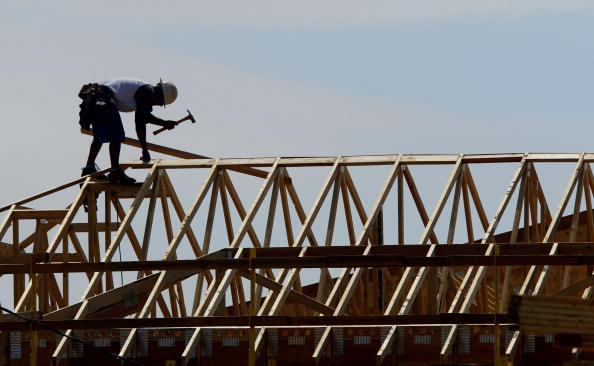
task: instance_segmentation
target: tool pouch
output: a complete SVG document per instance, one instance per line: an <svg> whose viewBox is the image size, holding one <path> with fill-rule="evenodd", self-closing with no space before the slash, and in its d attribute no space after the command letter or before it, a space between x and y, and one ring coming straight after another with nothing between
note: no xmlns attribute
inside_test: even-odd
<svg viewBox="0 0 594 366"><path fill-rule="evenodd" d="M107 87L94 83L82 85L78 95L83 100L79 106L80 108L79 115L79 123L81 128L89 130L92 124L100 121L106 109L107 103L109 103L113 97L113 92Z"/></svg>

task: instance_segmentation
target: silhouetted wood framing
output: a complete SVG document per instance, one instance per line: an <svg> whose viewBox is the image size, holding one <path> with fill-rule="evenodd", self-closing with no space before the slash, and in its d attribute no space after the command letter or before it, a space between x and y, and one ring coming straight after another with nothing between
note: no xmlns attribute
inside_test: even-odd
<svg viewBox="0 0 594 366"><path fill-rule="evenodd" d="M119 355L136 354L139 327L162 327L166 324L191 328L182 357L185 365L200 346L205 327L257 325L256 349L263 350L269 329L285 326L322 326L314 352L306 357L332 357L331 343L337 326L382 326L383 335L375 357L380 364L397 344L400 326L440 324L446 336L440 352L443 359L450 357L461 326L472 323L493 325L492 314L501 313L498 323L511 322L506 313L512 296L566 296L581 304L591 298L594 272L594 218L592 207L594 154L580 153L538 154L340 156L336 157L210 158L151 144L151 150L180 158L176 160L131 161L122 165L146 176L141 183L128 186L112 185L87 176L0 208L5 215L0 223L0 276L11 276L13 310L20 313L38 312L45 322L64 328L69 336L73 329L91 329L103 318L104 326L130 328L121 345ZM476 166L484 165L508 170L496 197L480 195L485 181ZM542 165L573 166L554 176L566 189L553 199L540 183ZM30 208L42 197L76 190L72 200L53 210ZM534 321L528 326L518 328L502 349L512 357L522 340L522 330L546 328L522 309L522 315ZM69 339L62 337L53 352L54 361L69 355ZM21 329L18 321L0 313L0 330ZM256 297L252 299L248 290L251 270L255 270ZM316 169L316 175L307 176L307 188L297 176L304 169ZM176 178L177 172L198 173L181 185ZM419 165L426 171L443 167L428 179L416 170ZM499 203L490 217L485 206L495 198ZM249 323L249 307L253 301L257 316ZM256 248L255 258L249 258L247 248ZM433 182L434 192L427 192L427 180ZM569 329L559 322L553 323L559 329ZM250 181L253 190L241 186ZM364 172L373 166L374 175ZM118 260L121 251L127 259Z"/></svg>

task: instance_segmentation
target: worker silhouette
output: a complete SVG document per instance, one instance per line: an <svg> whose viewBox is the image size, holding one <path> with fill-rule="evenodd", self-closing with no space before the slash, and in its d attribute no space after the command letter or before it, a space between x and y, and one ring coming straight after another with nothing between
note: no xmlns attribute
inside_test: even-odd
<svg viewBox="0 0 594 366"><path fill-rule="evenodd" d="M107 176L101 176L96 178L107 179L110 183L125 184L133 184L136 180L126 175L119 165L119 159L121 144L126 137L119 112L135 112L135 128L142 150L141 159L146 162L150 160L146 139L146 123L152 123L172 130L177 122L169 120L162 120L151 113L155 105L165 106L172 103L176 100L178 93L176 86L172 83L161 81L155 85L151 85L141 80L132 78L113 78L99 83L85 84L81 89L79 96L83 101L80 106L80 124L83 129L92 129L94 138L91 143L86 166L82 168L82 176L93 173L97 171L95 161L103 143L109 143L109 149L111 168Z"/></svg>

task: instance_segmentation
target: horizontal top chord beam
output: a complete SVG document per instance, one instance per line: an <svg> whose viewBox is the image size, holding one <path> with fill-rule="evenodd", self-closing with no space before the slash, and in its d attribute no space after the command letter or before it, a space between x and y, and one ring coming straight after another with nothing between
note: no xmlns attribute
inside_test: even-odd
<svg viewBox="0 0 594 366"><path fill-rule="evenodd" d="M192 327L247 327L251 325L273 327L318 326L332 325L343 326L372 326L391 325L395 324L412 326L417 325L429 326L434 325L461 324L490 325L494 324L496 320L499 325L512 325L507 314L455 314L447 313L434 315L362 316L294 316L225 316L201 317L166 318L132 319L97 319L50 321L39 321L45 326L54 329L82 329L141 328L169 328ZM28 331L31 326L27 323L16 321L0 322L0 331Z"/></svg>
<svg viewBox="0 0 594 366"><path fill-rule="evenodd" d="M446 155L428 154L414 154L412 155L402 155L401 163L409 165L430 165L455 164L458 159L459 155L450 154ZM464 155L461 162L465 164L504 163L520 162L525 154L476 154ZM340 163L341 166L358 166L391 165L395 162L395 155L362 155L360 156L349 156L343 157ZM219 166L231 169L236 169L248 167L269 167L273 165L277 157L263 157L259 158L225 158L220 160ZM332 166L336 160L336 157L282 157L277 165L285 167ZM208 158L206 159L162 160L159 164L160 168L172 169L195 168L206 168L212 166L214 159ZM579 160L580 153L563 153L553 154L533 153L527 154L526 160L533 162L575 162ZM152 165L139 161L131 161L124 164L127 168L147 168ZM594 154L585 154L585 161L590 162L594 161Z"/></svg>
<svg viewBox="0 0 594 366"><path fill-rule="evenodd" d="M376 267L436 267L518 265L594 265L594 257L590 249L584 249L575 254L548 256L540 254L527 255L523 254L491 256L480 254L471 255L415 256L388 254L304 256L274 256L251 258L178 260L174 261L138 261L78 263L77 262L63 263L54 262L50 263L0 264L0 274L29 273L61 273L153 270L183 270L194 273L211 269L223 269L278 268L319 268Z"/></svg>

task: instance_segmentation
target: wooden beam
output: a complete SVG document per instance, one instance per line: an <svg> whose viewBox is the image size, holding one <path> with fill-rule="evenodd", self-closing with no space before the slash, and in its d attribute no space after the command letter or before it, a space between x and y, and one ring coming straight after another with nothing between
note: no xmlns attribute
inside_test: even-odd
<svg viewBox="0 0 594 366"><path fill-rule="evenodd" d="M403 166L402 171L407 183L408 188L416 207L419 214L424 227L428 226L429 218L413 178L409 170L406 166ZM436 235L432 232L430 235L430 240L432 244L437 244L438 242Z"/></svg>
<svg viewBox="0 0 594 366"><path fill-rule="evenodd" d="M44 315L43 319L52 320L61 320L74 319L82 304L87 301L87 312L86 318L100 318L108 316L124 316L132 314L140 310L142 304L142 300L146 298L160 274L156 273L114 289L91 297L87 299L62 308ZM167 285L186 278L193 275L193 272L181 271L176 271L175 273L167 277L165 285Z"/></svg>
<svg viewBox="0 0 594 366"><path fill-rule="evenodd" d="M18 209L12 211L13 219L19 220L36 219L59 220L63 220L69 210L36 210L30 209L28 210Z"/></svg>
<svg viewBox="0 0 594 366"><path fill-rule="evenodd" d="M151 143L146 144L148 150L171 156L177 157L183 159L202 159L211 160L210 165L215 161L214 160L205 156L163 146ZM235 169L231 169L242 173L264 178L266 177L266 172L264 171L248 167L242 167ZM126 145L140 148L141 146L138 140L126 137L123 143ZM81 129L81 133L88 135L93 136L92 131ZM142 164L146 166L146 163Z"/></svg>
<svg viewBox="0 0 594 366"><path fill-rule="evenodd" d="M326 315L332 315L334 310L333 308L329 307L315 299L312 298L300 292L290 289L287 299L294 301L311 309L318 312L322 313ZM282 284L279 283L260 274L256 274L256 279L257 283L273 291L280 291L282 288ZM249 279L249 272L246 270L239 270L238 274L247 279Z"/></svg>
<svg viewBox="0 0 594 366"><path fill-rule="evenodd" d="M67 320L56 320L48 321L44 319L38 323L54 329L62 329L68 327L75 329L128 329L134 327L176 328L197 327L208 327L246 328L251 325L262 327L284 328L289 327L312 327L328 325L346 327L351 326L355 327L366 326L383 326L395 324L413 326L429 326L437 324L473 324L489 326L494 324L495 319L494 314L438 314L438 315L370 316L329 316L325 317L313 316L228 316L167 318L155 319L119 319L115 318L101 319ZM19 320L0 322L0 331L26 331L30 329L31 325ZM499 324L508 325L515 325L506 314L498 314L497 319ZM34 325L33 329L41 329Z"/></svg>
<svg viewBox="0 0 594 366"><path fill-rule="evenodd" d="M563 288L562 290L558 291L551 295L553 297L568 296L572 296L576 294L580 291L585 289L593 285L594 285L594 276L589 276L584 279L576 282Z"/></svg>

